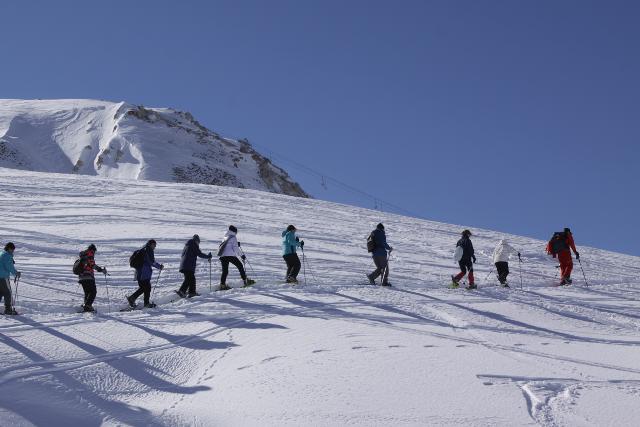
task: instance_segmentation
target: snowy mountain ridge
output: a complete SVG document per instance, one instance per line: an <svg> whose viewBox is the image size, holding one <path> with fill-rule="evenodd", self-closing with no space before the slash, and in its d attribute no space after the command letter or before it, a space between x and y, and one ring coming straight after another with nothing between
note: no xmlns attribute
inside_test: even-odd
<svg viewBox="0 0 640 427"><path fill-rule="evenodd" d="M253 189L302 197L309 197L302 188L283 170L253 149L248 141L225 138L201 125L190 113L166 108L147 108L122 102L118 103L92 100L5 100L0 100L0 166L10 168L43 172L70 173L124 179L198 183Z"/></svg>

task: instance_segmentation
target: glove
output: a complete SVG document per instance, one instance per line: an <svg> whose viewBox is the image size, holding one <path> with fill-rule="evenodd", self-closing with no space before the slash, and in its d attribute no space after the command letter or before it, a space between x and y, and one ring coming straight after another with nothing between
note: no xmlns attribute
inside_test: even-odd
<svg viewBox="0 0 640 427"><path fill-rule="evenodd" d="M246 260L246 256L243 254L241 257L242 261L244 262Z"/></svg>
<svg viewBox="0 0 640 427"><path fill-rule="evenodd" d="M17 271L15 276L16 278L20 278L21 276L21 272Z"/></svg>
<svg viewBox="0 0 640 427"><path fill-rule="evenodd" d="M159 269L162 270L164 269L164 265L162 264L160 264Z"/></svg>
<svg viewBox="0 0 640 427"><path fill-rule="evenodd" d="M299 241L299 237L295 237L297 238L294 240Z"/></svg>
<svg viewBox="0 0 640 427"><path fill-rule="evenodd" d="M210 251L207 256L210 261L212 258L212 254Z"/></svg>
<svg viewBox="0 0 640 427"><path fill-rule="evenodd" d="M241 247L241 244L238 240L237 245L238 243L238 247Z"/></svg>
<svg viewBox="0 0 640 427"><path fill-rule="evenodd" d="M390 254L393 250L393 247L389 247L389 252Z"/></svg>
<svg viewBox="0 0 640 427"><path fill-rule="evenodd" d="M103 266L102 271L106 276L107 272L107 269L108 268L104 267Z"/></svg>
<svg viewBox="0 0 640 427"><path fill-rule="evenodd" d="M475 264L477 259L476 259L475 255L473 256L472 257L473 263Z"/></svg>
<svg viewBox="0 0 640 427"><path fill-rule="evenodd" d="M300 241L300 247L303 248L304 246L304 241Z"/></svg>
<svg viewBox="0 0 640 427"><path fill-rule="evenodd" d="M575 255L577 260L581 259L580 258L580 255L577 251Z"/></svg>
<svg viewBox="0 0 640 427"><path fill-rule="evenodd" d="M521 257L521 253L519 252L518 251L517 255L520 260Z"/></svg>

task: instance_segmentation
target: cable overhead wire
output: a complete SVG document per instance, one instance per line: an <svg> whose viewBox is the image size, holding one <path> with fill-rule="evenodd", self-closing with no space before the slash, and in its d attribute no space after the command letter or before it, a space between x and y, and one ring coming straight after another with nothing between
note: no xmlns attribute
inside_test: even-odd
<svg viewBox="0 0 640 427"><path fill-rule="evenodd" d="M421 216L415 213L393 203L387 201L365 191L359 189L345 182L307 166L295 160L293 160L276 152L269 148L249 141L246 139L242 140L266 153L272 158L276 158L280 161L287 163L299 170L320 179L322 188L328 189L327 182L330 182L343 189L371 200L374 206L374 209L384 211L384 206L388 207L390 211L394 211L405 214L412 217L421 218Z"/></svg>

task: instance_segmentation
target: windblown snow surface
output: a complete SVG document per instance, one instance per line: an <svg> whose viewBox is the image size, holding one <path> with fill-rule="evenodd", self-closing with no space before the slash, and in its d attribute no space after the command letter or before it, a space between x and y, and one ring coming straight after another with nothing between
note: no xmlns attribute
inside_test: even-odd
<svg viewBox="0 0 640 427"><path fill-rule="evenodd" d="M580 229L575 232L589 287L576 264L573 287L556 287L556 263L544 254L544 242L474 228L479 290L448 289L449 276L458 270L451 257L462 226L443 224L325 202L216 186L116 180L0 169L1 203L4 212L0 230L1 240L16 242L16 265L24 274L19 284L17 308L21 316L0 318L0 425L85 426L111 425L156 426L461 425L632 426L640 420L640 262L639 258L580 246ZM231 291L209 293L209 263L200 259L197 274L200 297L169 302L182 279L177 267L184 242L194 233L200 233L203 250L214 251L229 223L236 225L257 286L241 289L237 272L231 268ZM127 256L150 237L159 240L155 258L166 265L152 298L159 308L121 313L125 296L136 290ZM70 268L78 251L93 241L98 246L97 263L110 269L109 285L99 276L97 315L76 314L81 292ZM363 284L373 265L365 249L365 238L379 220L385 223L390 244L395 248L391 264L392 289ZM289 222L298 226L305 243L306 266L300 286L282 285L284 263L280 255L280 232ZM523 253L521 290L518 264L512 262L511 289L498 288L490 273L492 248L504 236ZM219 280L220 267L213 263L213 284Z"/></svg>

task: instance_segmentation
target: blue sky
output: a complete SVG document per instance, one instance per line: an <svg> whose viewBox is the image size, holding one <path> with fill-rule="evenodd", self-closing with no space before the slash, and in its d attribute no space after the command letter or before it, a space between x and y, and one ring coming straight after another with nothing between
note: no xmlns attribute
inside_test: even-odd
<svg viewBox="0 0 640 427"><path fill-rule="evenodd" d="M178 108L192 112L203 124L227 136L246 137L260 149L267 149L429 219L503 231L545 239L567 225L573 229L577 243L640 255L638 226L638 155L640 151L640 2L630 1L279 1L92 1L1 1L0 98L92 98ZM318 198L375 207L373 201L345 191L330 180L325 191L319 179L287 161L278 162Z"/></svg>

